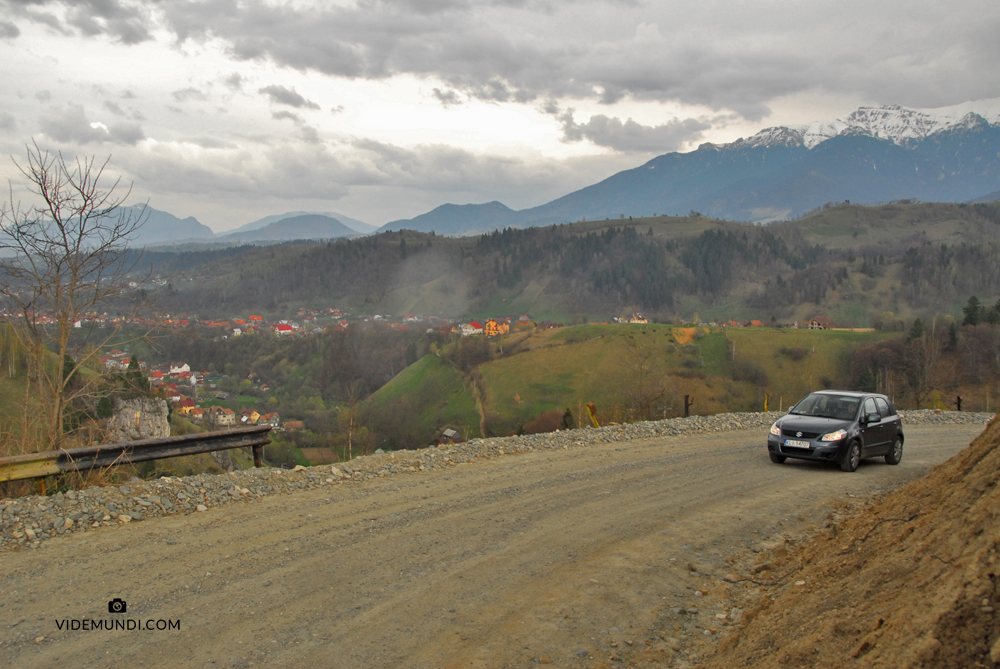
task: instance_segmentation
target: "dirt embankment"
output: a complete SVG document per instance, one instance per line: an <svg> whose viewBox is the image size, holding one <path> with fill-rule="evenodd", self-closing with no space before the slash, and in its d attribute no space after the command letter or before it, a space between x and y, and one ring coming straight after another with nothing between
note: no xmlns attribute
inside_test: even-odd
<svg viewBox="0 0 1000 669"><path fill-rule="evenodd" d="M728 636L702 664L705 669L740 667L869 667L962 669L1000 666L1000 593L997 588L1000 523L1000 425L995 419L970 447L939 466L927 476L898 489L841 524L831 523L810 541L783 556L773 555L767 570L752 578L766 584L756 594L759 602L743 615L743 625Z"/></svg>

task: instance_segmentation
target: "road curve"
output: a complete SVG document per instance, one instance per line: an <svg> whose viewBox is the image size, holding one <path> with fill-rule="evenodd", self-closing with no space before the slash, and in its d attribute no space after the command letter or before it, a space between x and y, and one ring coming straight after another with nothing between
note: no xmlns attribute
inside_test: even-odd
<svg viewBox="0 0 1000 669"><path fill-rule="evenodd" d="M664 612L681 605L700 611L697 615L671 617L673 648L645 655L652 666L684 655L713 640L705 621L723 609L725 557L780 535L798 537L826 515L831 500L889 490L920 476L967 445L983 428L975 425L908 426L905 457L898 467L866 460L855 474L842 473L836 466L790 461L783 466L769 463L760 430L634 441L509 456L452 468L265 498L255 504L217 508L205 514L166 517L98 532L54 538L45 549L5 553L0 562L0 663L21 668L63 666L123 667L198 666L457 667L594 666L664 630ZM60 630L57 621L116 619L180 621L180 630ZM127 614L110 616L106 603L117 596L127 602Z"/></svg>

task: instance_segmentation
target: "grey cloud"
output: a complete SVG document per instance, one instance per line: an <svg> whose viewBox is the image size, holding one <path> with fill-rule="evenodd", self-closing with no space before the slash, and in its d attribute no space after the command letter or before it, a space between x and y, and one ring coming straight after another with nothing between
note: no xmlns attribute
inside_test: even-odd
<svg viewBox="0 0 1000 669"><path fill-rule="evenodd" d="M35 98L42 102L46 102L50 100L52 96L51 92L47 90L41 90L35 93Z"/></svg>
<svg viewBox="0 0 1000 669"><path fill-rule="evenodd" d="M102 105L104 109L118 116L129 118L136 121L143 121L147 119L140 111L134 108L124 109L117 103L113 101L105 100Z"/></svg>
<svg viewBox="0 0 1000 669"><path fill-rule="evenodd" d="M316 129L310 126L303 125L300 129L299 133L302 140L310 144L319 144L322 142Z"/></svg>
<svg viewBox="0 0 1000 669"><path fill-rule="evenodd" d="M40 124L43 133L59 142L81 144L109 142L119 144L133 145L146 138L143 130L138 124L126 123L109 125L106 130L100 126L92 127L83 107L78 105L67 105L65 108L42 118Z"/></svg>
<svg viewBox="0 0 1000 669"><path fill-rule="evenodd" d="M189 143L195 144L203 148L212 149L236 149L238 146L233 143L221 140L218 137L201 135L201 136L190 137L183 140Z"/></svg>
<svg viewBox="0 0 1000 669"><path fill-rule="evenodd" d="M7 39L12 39L18 37L20 34L20 29L13 23L6 21L0 21L0 38Z"/></svg>
<svg viewBox="0 0 1000 669"><path fill-rule="evenodd" d="M9 113L5 112L0 112L0 129L5 130L13 130L16 125L16 121L13 115Z"/></svg>
<svg viewBox="0 0 1000 669"><path fill-rule="evenodd" d="M301 118L296 113L285 110L281 110L276 112L272 113L272 118L279 120L290 120L297 124L301 124L303 122Z"/></svg>
<svg viewBox="0 0 1000 669"><path fill-rule="evenodd" d="M456 92L487 101L528 102L541 98L583 98L610 104L624 98L681 102L735 110L750 120L764 117L773 99L805 92L846 93L878 100L897 89L909 97L898 102L915 104L948 94L952 101L966 99L974 92L989 97L998 40L987 37L1000 29L1000 5L963 0L947 5L929 5L919 12L901 12L894 4L874 5L864 0L817 0L808 4L786 0L736 4L719 0L683 4L582 1L573 3L454 0L369 0L352 5L302 9L259 0L164 4L164 19L181 41L221 39L236 59L269 61L282 66L353 78L380 79L403 73L437 79ZM885 39L882 26L895 25L894 38ZM927 44L951 44L950 48L928 49Z"/></svg>
<svg viewBox="0 0 1000 669"><path fill-rule="evenodd" d="M438 88L434 88L432 93L437 100L445 107L462 104L462 100L456 92L452 90L443 91Z"/></svg>
<svg viewBox="0 0 1000 669"><path fill-rule="evenodd" d="M286 105L296 108L321 109L319 105L305 98L294 90L278 85L271 85L260 89L258 92L267 95L273 103Z"/></svg>
<svg viewBox="0 0 1000 669"><path fill-rule="evenodd" d="M128 114L118 104L112 101L106 101L103 103L103 107L110 112L116 115L121 116L125 116Z"/></svg>
<svg viewBox="0 0 1000 669"><path fill-rule="evenodd" d="M332 108L331 109L331 113L336 114L337 114L341 113L345 111L345 109L344 105L338 105Z"/></svg>
<svg viewBox="0 0 1000 669"><path fill-rule="evenodd" d="M62 33L76 32L85 36L107 35L124 44L138 44L151 38L147 25L152 21L150 9L141 2L121 2L117 0L75 0L68 2L57 0L9 0L1 5L9 16L15 16L48 26ZM42 11L42 6L54 6L56 11ZM60 13L64 16L65 22L59 18Z"/></svg>
<svg viewBox="0 0 1000 669"><path fill-rule="evenodd" d="M695 119L675 119L665 124L654 126L645 126L634 121L630 118L623 122L619 119L601 115L593 115L586 124L578 124L574 119L574 109L569 109L558 117L563 129L563 141L570 142L580 141L586 139L597 145L627 152L666 152L680 149L684 143L699 138L703 131L710 128L711 124Z"/></svg>
<svg viewBox="0 0 1000 669"><path fill-rule="evenodd" d="M224 83L229 87L234 90L238 90L242 89L244 79L239 73L235 72L230 75L224 79Z"/></svg>
<svg viewBox="0 0 1000 669"><path fill-rule="evenodd" d="M190 100L201 101L205 101L208 99L204 92L194 87L190 87L178 90L173 92L172 95L177 102L185 102Z"/></svg>

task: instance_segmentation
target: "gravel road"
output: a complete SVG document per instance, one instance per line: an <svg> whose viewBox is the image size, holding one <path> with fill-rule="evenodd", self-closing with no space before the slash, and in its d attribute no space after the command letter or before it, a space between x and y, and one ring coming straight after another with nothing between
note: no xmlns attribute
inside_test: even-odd
<svg viewBox="0 0 1000 669"><path fill-rule="evenodd" d="M58 666L131 667L187 666L478 667L568 666L681 666L724 631L732 612L732 587L722 578L760 550L798 541L827 517L839 500L865 498L915 479L965 446L983 425L926 423L907 426L906 453L899 467L866 460L854 475L829 465L795 462L775 466L768 461L761 429L647 438L495 456L356 482L335 481L258 500L50 537L39 550L13 550L0 554L0 663L21 668ZM65 630L75 621L129 621L180 621L180 630ZM127 614L109 614L106 606L114 597L127 601Z"/></svg>

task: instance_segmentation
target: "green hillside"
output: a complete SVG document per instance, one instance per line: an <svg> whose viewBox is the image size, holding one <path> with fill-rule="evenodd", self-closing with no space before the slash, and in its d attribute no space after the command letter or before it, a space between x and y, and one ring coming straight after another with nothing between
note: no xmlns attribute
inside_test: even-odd
<svg viewBox="0 0 1000 669"><path fill-rule="evenodd" d="M480 436L480 420L475 398L460 373L435 354L429 353L402 371L387 384L374 393L366 403L368 409L383 416L391 416L405 420L407 431L414 431L422 436L427 443L445 426L449 426L461 432L468 438Z"/></svg>
<svg viewBox="0 0 1000 669"><path fill-rule="evenodd" d="M701 328L651 324L641 325L591 324L535 332L508 341L508 354L482 364L469 375L479 379L484 425L488 435L514 434L545 412L570 410L580 425L586 422L583 406L591 401L597 405L599 419L606 423L682 415L684 394L693 397L693 414L762 410L766 393L775 407L788 405L814 389L846 386L849 382L847 360L856 347L887 338L888 334L872 332L791 330L763 328ZM413 410L423 433L429 436L445 424L469 426L478 420L476 399L469 383L441 357L429 354L402 372L373 396L372 403L383 409L394 404ZM636 411L644 388L647 396L657 396L645 417Z"/></svg>

